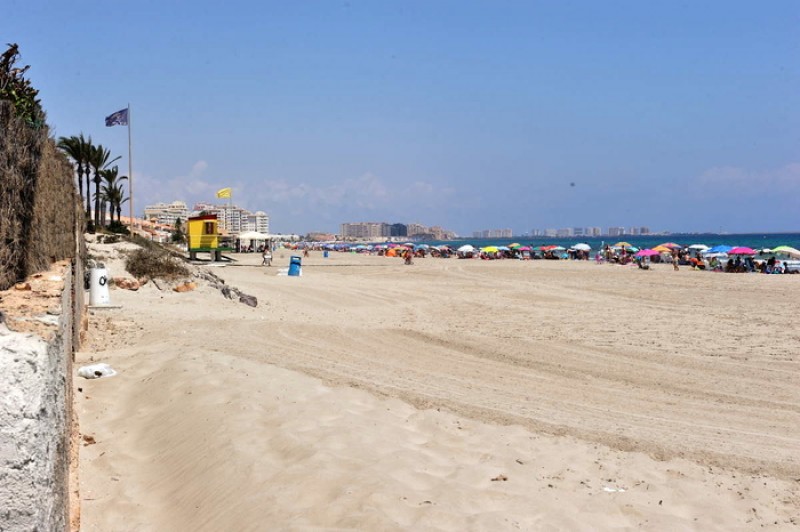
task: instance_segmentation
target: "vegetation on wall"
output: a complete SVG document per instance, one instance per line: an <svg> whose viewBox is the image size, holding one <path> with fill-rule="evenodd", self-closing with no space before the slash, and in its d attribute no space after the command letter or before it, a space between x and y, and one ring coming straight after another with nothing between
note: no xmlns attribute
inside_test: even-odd
<svg viewBox="0 0 800 532"><path fill-rule="evenodd" d="M34 272L47 268L52 261L75 257L77 252L76 233L82 231L82 216L78 216L78 206L72 168L66 158L56 147L45 122L45 115L37 98L38 92L25 77L28 67L15 66L20 56L17 44L12 44L0 57L0 164L0 289L5 289Z"/></svg>

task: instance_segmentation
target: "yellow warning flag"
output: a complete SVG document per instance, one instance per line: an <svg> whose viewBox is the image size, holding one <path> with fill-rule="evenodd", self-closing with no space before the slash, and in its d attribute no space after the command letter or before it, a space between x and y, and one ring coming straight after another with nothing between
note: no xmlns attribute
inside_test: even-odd
<svg viewBox="0 0 800 532"><path fill-rule="evenodd" d="M216 197L219 198L231 198L232 189L229 186L228 188L224 188L217 191L216 193Z"/></svg>

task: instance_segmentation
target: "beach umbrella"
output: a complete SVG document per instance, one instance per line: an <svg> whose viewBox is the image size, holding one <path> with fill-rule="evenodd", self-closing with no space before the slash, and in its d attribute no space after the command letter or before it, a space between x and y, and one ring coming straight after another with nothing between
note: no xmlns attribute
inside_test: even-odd
<svg viewBox="0 0 800 532"><path fill-rule="evenodd" d="M653 249L645 249L637 252L635 256L642 257L647 257L660 255L661 254L657 251Z"/></svg>
<svg viewBox="0 0 800 532"><path fill-rule="evenodd" d="M782 245L772 249L772 253L781 254L787 255L793 258L800 259L800 250L786 245Z"/></svg>
<svg viewBox="0 0 800 532"><path fill-rule="evenodd" d="M678 249L682 249L683 246L673 242L667 242L659 245L670 249L671 250Z"/></svg>
<svg viewBox="0 0 800 532"><path fill-rule="evenodd" d="M456 250L459 252L474 252L475 248L471 245L466 245L461 246Z"/></svg>
<svg viewBox="0 0 800 532"><path fill-rule="evenodd" d="M529 246L523 246L516 249L519 251L530 251L533 249Z"/></svg>
<svg viewBox="0 0 800 532"><path fill-rule="evenodd" d="M510 248L505 246L497 246L497 250L502 251L510 251Z"/></svg>
<svg viewBox="0 0 800 532"><path fill-rule="evenodd" d="M700 251L709 249L709 246L707 246L703 244L692 244L694 245L690 245L689 248L690 249L700 250Z"/></svg>
<svg viewBox="0 0 800 532"><path fill-rule="evenodd" d="M669 248L662 245L657 246L653 248L651 248L659 253L670 253L672 250Z"/></svg>
<svg viewBox="0 0 800 532"><path fill-rule="evenodd" d="M592 247L585 243L580 243L573 246L572 245L572 249L580 251L590 251Z"/></svg>
<svg viewBox="0 0 800 532"><path fill-rule="evenodd" d="M630 243L623 241L619 242L618 242L611 247L625 248L629 248L633 246Z"/></svg>
<svg viewBox="0 0 800 532"><path fill-rule="evenodd" d="M756 252L752 249L748 247L735 247L728 251L728 255L754 255Z"/></svg>
<svg viewBox="0 0 800 532"><path fill-rule="evenodd" d="M480 249L483 252L489 253L493 253L498 251L498 247L494 246L488 246Z"/></svg>
<svg viewBox="0 0 800 532"><path fill-rule="evenodd" d="M521 244L519 243L513 243L508 245L508 248L515 249L521 247Z"/></svg>
<svg viewBox="0 0 800 532"><path fill-rule="evenodd" d="M707 253L727 253L733 248L732 246L722 245L718 245L706 250Z"/></svg>

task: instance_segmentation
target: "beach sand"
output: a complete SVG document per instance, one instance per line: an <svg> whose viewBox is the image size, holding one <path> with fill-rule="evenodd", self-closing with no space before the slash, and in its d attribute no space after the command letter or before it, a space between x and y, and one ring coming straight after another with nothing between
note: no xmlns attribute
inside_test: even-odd
<svg viewBox="0 0 800 532"><path fill-rule="evenodd" d="M796 316L800 276L715 274L655 265L650 271L584 262L418 259L409 267L399 259L333 253L327 260L317 251L304 261L303 277L276 276L292 252L277 251L273 268L259 267L260 255L238 255L238 265L207 269L260 301L256 309L225 298L204 281L192 292L161 291L149 283L138 291L111 290L112 302L123 309L91 311L89 340L76 365L106 361L120 373L113 378L75 381L81 431L96 442L81 447L82 530L131 530L410 529L464 530L663 529L729 530L795 528L800 522L800 339ZM113 256L107 258L112 276L124 274ZM95 254L112 246L92 246Z"/></svg>

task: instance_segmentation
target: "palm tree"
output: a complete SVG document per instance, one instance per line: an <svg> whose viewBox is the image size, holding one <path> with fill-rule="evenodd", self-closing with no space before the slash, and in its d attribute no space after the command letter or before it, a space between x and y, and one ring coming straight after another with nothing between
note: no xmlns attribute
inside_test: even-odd
<svg viewBox="0 0 800 532"><path fill-rule="evenodd" d="M91 137L85 139L82 132L79 136L61 137L58 142L58 147L75 163L76 167L79 186L79 191L82 199L84 198L83 185L83 177L85 172L86 178L86 216L88 217L91 210L90 185L89 177L90 173L89 158L92 145Z"/></svg>
<svg viewBox="0 0 800 532"><path fill-rule="evenodd" d="M105 220L106 206L108 206L112 224L114 220L113 216L116 209L123 200L124 192L121 185L121 181L129 179L126 176L118 176L119 169L116 165L100 172L101 176L105 182L101 191L101 221L105 226ZM119 196L119 205L116 201Z"/></svg>
<svg viewBox="0 0 800 532"><path fill-rule="evenodd" d="M123 176L119 178L118 182L108 184L103 186L102 194L105 201L107 201L109 205L109 209L112 225L114 222L114 214L116 211L117 217L117 221L121 224L121 216L122 204L129 200L124 195L124 190L121 181L127 179L127 176Z"/></svg>
<svg viewBox="0 0 800 532"><path fill-rule="evenodd" d="M120 156L110 160L111 154L110 150L106 149L101 145L91 146L89 161L90 166L94 172L95 194L94 223L95 227L100 224L99 213L101 194L100 188L101 180L101 171L105 170L108 165L121 158Z"/></svg>

